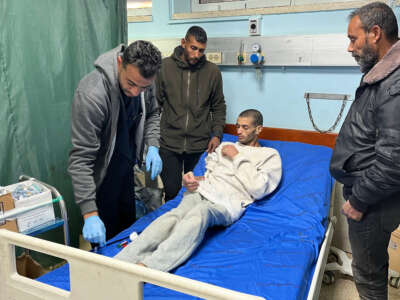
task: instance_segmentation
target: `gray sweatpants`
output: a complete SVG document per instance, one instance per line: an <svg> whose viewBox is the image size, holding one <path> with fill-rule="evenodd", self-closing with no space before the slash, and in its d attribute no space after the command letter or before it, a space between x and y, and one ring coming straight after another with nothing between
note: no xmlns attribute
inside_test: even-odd
<svg viewBox="0 0 400 300"><path fill-rule="evenodd" d="M219 225L228 226L231 224L231 219L227 211L223 206L212 203L203 197L198 193L188 193L187 191L178 207L168 212L155 220L131 243L115 256L117 259L134 263L142 263L151 268L167 272L184 262L192 254L202 241L207 228L213 226Z"/></svg>

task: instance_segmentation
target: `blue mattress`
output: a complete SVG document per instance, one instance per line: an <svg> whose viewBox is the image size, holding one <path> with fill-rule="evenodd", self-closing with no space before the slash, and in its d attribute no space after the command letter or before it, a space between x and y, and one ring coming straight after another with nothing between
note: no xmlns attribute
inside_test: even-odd
<svg viewBox="0 0 400 300"><path fill-rule="evenodd" d="M219 227L209 229L202 244L186 263L171 272L175 274L238 291L264 297L268 299L306 299L321 245L327 225L331 192L333 181L329 173L329 163L332 151L328 147L291 142L260 140L261 145L277 149L281 155L283 167L283 177L278 189L272 194L248 207L242 218L228 228ZM128 238L132 231L141 232L152 220L178 205L185 189L182 189L177 197L153 212L143 217L108 242L108 246L100 250L101 254L113 257L120 251L119 240ZM39 281L64 289L69 290L69 275L68 264L42 276ZM184 299L193 297L149 284L144 284L144 299ZM204 154L194 171L196 175L201 175L205 172ZM224 141L236 141L236 136L224 135Z"/></svg>

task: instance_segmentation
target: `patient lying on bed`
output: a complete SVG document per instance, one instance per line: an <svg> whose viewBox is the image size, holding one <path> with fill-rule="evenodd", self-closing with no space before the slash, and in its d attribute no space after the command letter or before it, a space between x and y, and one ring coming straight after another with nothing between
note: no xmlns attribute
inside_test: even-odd
<svg viewBox="0 0 400 300"><path fill-rule="evenodd" d="M256 110L245 110L239 116L236 123L238 138L238 143L222 142L215 152L206 156L206 171L204 176L195 177L191 171L183 176L183 184L187 190L177 208L173 209L155 220L131 243L114 257L118 259L138 264L162 271L170 271L188 259L202 241L207 228L216 225L228 226L240 218L247 206L256 200L262 198L275 190L281 180L281 158L275 149L260 146L258 142L258 134L262 131L263 118L260 112Z"/></svg>

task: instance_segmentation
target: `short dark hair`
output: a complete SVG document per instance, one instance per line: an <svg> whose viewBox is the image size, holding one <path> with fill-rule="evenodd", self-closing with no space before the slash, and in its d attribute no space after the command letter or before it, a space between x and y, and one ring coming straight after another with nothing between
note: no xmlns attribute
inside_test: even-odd
<svg viewBox="0 0 400 300"><path fill-rule="evenodd" d="M190 36L193 36L197 42L204 44L207 43L207 35L204 29L198 26L193 26L188 29L188 30L185 37L185 40L189 41Z"/></svg>
<svg viewBox="0 0 400 300"><path fill-rule="evenodd" d="M349 16L350 21L354 17L359 15L364 31L369 32L371 28L375 25L379 26L384 32L386 37L389 41L393 41L398 39L398 26L397 22L396 17L392 9L386 4L382 2L374 2L363 6L353 11Z"/></svg>
<svg viewBox="0 0 400 300"><path fill-rule="evenodd" d="M249 117L253 119L253 122L254 126L263 126L263 117L260 111L259 111L255 109L247 109L249 110L242 111L239 115L239 117L244 117L249 118Z"/></svg>
<svg viewBox="0 0 400 300"><path fill-rule="evenodd" d="M161 66L161 52L151 43L147 41L139 40L130 44L124 51L122 55L122 64L124 68L129 64L135 65L139 69L139 73L145 78L150 78L154 76Z"/></svg>

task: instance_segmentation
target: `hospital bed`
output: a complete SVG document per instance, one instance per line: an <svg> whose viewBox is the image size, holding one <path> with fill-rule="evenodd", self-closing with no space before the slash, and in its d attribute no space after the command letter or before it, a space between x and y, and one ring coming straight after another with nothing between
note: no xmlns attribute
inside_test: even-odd
<svg viewBox="0 0 400 300"><path fill-rule="evenodd" d="M0 229L0 299L117 299L122 298L139 299L183 299L196 297L210 299L318 299L321 282L333 232L333 225L329 218L331 193L333 181L329 173L331 148L296 142L261 140L261 145L276 148L282 157L283 169L282 182L274 193L248 207L241 219L227 228L212 228L207 231L204 241L188 261L170 273L161 272L110 258L122 250L118 246L123 241L129 241L129 235L133 232L140 233L153 219L177 206L183 194L183 188L175 199L167 203L155 211L145 216L107 242L107 246L99 250L100 255ZM24 247L65 259L69 263L35 280L26 278L16 274L14 245ZM194 170L195 175L201 175L205 170L204 155ZM225 133L224 141L235 141L236 137ZM333 145L335 136L332 135L323 144ZM272 135L271 139L279 139Z"/></svg>

